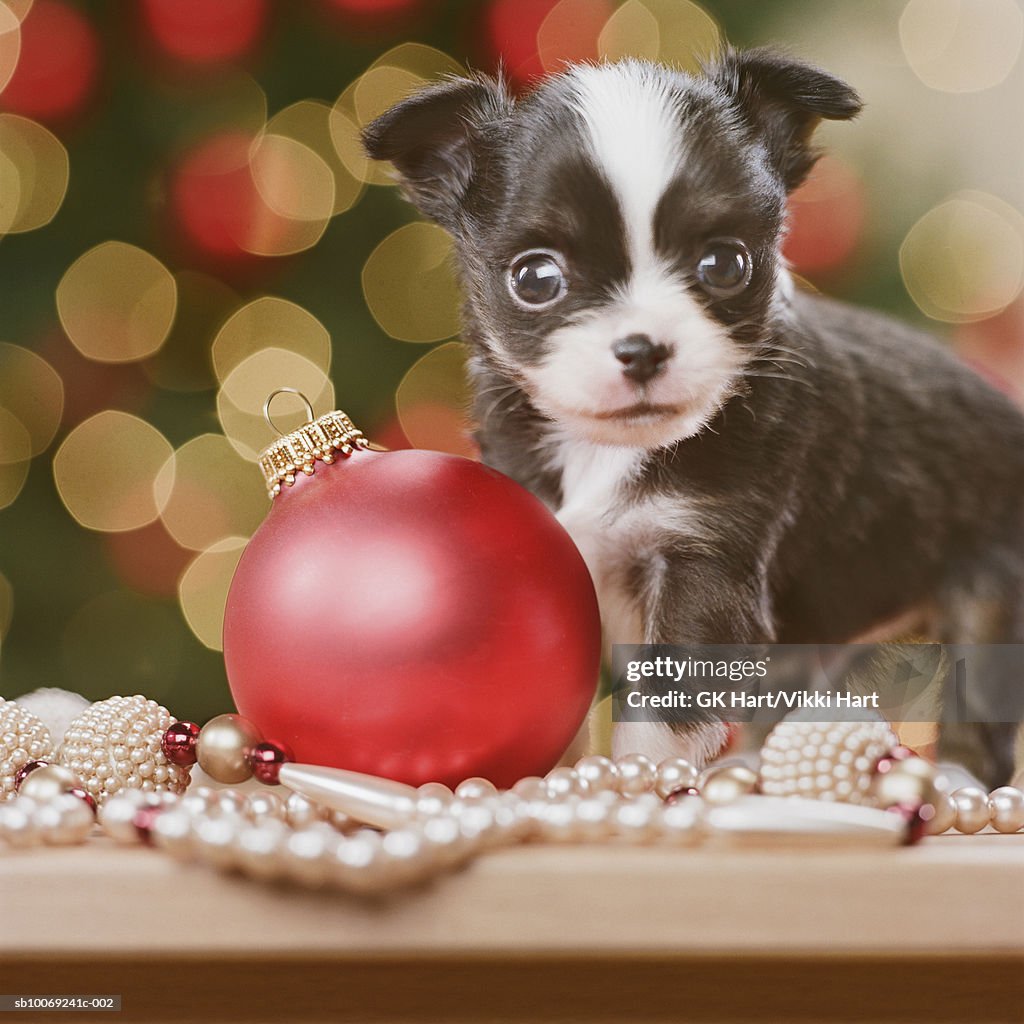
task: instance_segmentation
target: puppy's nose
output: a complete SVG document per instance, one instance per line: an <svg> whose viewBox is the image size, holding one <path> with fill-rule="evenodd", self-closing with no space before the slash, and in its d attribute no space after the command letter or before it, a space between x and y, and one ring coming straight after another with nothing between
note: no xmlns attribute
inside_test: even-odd
<svg viewBox="0 0 1024 1024"><path fill-rule="evenodd" d="M623 375L638 383L642 383L654 377L662 368L671 353L669 348L661 343L654 343L646 334L633 334L614 343L612 349L614 356L623 366Z"/></svg>

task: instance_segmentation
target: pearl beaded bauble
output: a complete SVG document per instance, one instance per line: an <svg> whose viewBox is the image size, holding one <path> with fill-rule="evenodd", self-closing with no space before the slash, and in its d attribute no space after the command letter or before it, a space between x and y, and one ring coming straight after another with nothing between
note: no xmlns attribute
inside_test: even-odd
<svg viewBox="0 0 1024 1024"><path fill-rule="evenodd" d="M126 789L136 789L147 792L183 793L189 782L189 769L168 763L161 746L163 734L174 720L166 708L140 695L128 697L113 697L93 704L70 724L58 755L60 762L80 778L86 791L101 805L110 795Z"/></svg>
<svg viewBox="0 0 1024 1024"><path fill-rule="evenodd" d="M879 758L897 745L898 741L888 724L882 721L817 722L787 719L777 724L769 735L762 749L761 792L771 796L795 796L868 805L872 804L872 774Z"/></svg>
<svg viewBox="0 0 1024 1024"><path fill-rule="evenodd" d="M53 744L49 731L37 716L17 703L0 698L0 801L10 800L15 794L15 777L18 771L26 762L48 758L53 755Z"/></svg>

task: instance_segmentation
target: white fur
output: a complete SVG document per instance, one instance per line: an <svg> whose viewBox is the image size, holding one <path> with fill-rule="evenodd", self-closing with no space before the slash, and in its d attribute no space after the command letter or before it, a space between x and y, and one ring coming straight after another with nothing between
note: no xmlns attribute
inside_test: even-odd
<svg viewBox="0 0 1024 1024"><path fill-rule="evenodd" d="M55 747L59 747L66 731L72 720L90 706L90 702L79 694L53 687L44 687L19 697L17 703L40 718L49 731Z"/></svg>
<svg viewBox="0 0 1024 1024"><path fill-rule="evenodd" d="M543 412L569 428L576 437L600 444L659 447L698 433L730 396L742 355L725 330L691 297L682 279L655 253L654 223L658 202L677 174L682 159L680 122L674 98L660 77L641 64L629 63L577 67L571 73L577 111L586 126L592 157L607 179L622 210L632 273L612 301L551 333L548 354L539 366L525 371L536 403ZM662 374L640 387L625 377L611 345L631 334L644 334L673 351ZM607 415L630 409L641 401L667 410L612 418Z"/></svg>

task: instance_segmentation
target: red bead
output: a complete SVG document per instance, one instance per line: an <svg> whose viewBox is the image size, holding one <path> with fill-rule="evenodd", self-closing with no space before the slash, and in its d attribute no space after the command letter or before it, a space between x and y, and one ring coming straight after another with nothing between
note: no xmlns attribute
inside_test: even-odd
<svg viewBox="0 0 1024 1024"><path fill-rule="evenodd" d="M684 797L700 796L699 790L694 787L683 787L669 793L665 800L665 804L673 804Z"/></svg>
<svg viewBox="0 0 1024 1024"><path fill-rule="evenodd" d="M35 760L24 763L18 770L15 775L14 782L15 791L17 792L25 778L33 771L39 768L48 766L50 762L42 760Z"/></svg>
<svg viewBox="0 0 1024 1024"><path fill-rule="evenodd" d="M135 814L132 820L141 841L149 846L152 842L151 832L157 818L163 811L165 807L161 805L148 805L140 808Z"/></svg>
<svg viewBox="0 0 1024 1024"><path fill-rule="evenodd" d="M915 804L901 803L885 808L890 813L898 814L904 820L907 829L904 841L905 845L912 845L919 841L924 835L927 822L934 814L934 809L929 804ZM927 813L926 808L932 813Z"/></svg>
<svg viewBox="0 0 1024 1024"><path fill-rule="evenodd" d="M291 750L286 745L269 742L263 742L254 746L247 754L254 778L261 783L268 785L278 785L280 769L283 764L294 760Z"/></svg>
<svg viewBox="0 0 1024 1024"><path fill-rule="evenodd" d="M87 791L80 787L74 787L67 792L83 800L89 807L95 816L97 813L97 804L93 796Z"/></svg>
<svg viewBox="0 0 1024 1024"><path fill-rule="evenodd" d="M196 763L196 746L200 728L195 722L180 721L171 725L165 732L161 743L162 751L169 762L177 766L188 767Z"/></svg>

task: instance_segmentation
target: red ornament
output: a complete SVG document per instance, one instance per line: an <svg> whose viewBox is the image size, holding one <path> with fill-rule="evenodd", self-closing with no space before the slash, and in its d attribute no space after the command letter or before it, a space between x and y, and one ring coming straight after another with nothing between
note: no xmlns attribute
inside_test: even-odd
<svg viewBox="0 0 1024 1024"><path fill-rule="evenodd" d="M185 721L180 721L172 724L165 732L161 742L162 751L169 762L177 766L188 767L195 764L197 760L196 750L200 727L196 723Z"/></svg>
<svg viewBox="0 0 1024 1024"><path fill-rule="evenodd" d="M24 763L17 771L14 778L14 788L16 793L20 788L22 783L27 776L36 769L48 766L50 762L43 760L34 760Z"/></svg>
<svg viewBox="0 0 1024 1024"><path fill-rule="evenodd" d="M52 0L36 0L21 26L21 49L16 69L0 98L0 105L5 110L46 121L63 120L81 111L95 84L99 62L99 44L97 34L90 21L75 8Z"/></svg>
<svg viewBox="0 0 1024 1024"><path fill-rule="evenodd" d="M294 758L292 752L280 744L269 742L262 742L253 747L247 754L248 759L254 778L261 783L268 785L278 785L280 768L284 763L293 762Z"/></svg>
<svg viewBox="0 0 1024 1024"><path fill-rule="evenodd" d="M254 46L264 30L268 12L267 0L179 0L143 0L142 10L149 30L158 45L172 57L193 64L214 64L242 56Z"/></svg>
<svg viewBox="0 0 1024 1024"><path fill-rule="evenodd" d="M223 646L230 685L239 713L290 745L298 762L346 768L417 784L438 780L452 786L470 776L485 776L501 787L550 769L568 746L589 709L600 663L600 627L596 598L586 566L568 535L538 499L498 472L460 457L420 450L379 452L357 449L331 466L308 459L310 476L294 470L295 485L283 489L241 558L227 599ZM311 425L300 432L309 447L322 445L329 432ZM270 480L273 457L289 450L283 440L260 461Z"/></svg>

